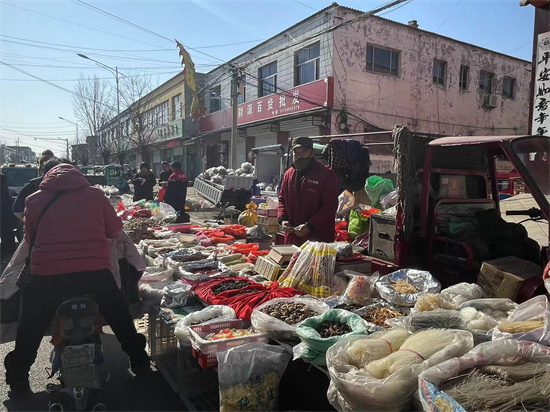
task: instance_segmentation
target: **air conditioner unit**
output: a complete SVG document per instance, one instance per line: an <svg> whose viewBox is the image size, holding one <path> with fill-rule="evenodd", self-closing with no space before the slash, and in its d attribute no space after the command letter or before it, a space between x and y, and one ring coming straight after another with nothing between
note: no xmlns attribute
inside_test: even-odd
<svg viewBox="0 0 550 412"><path fill-rule="evenodd" d="M494 94L488 94L483 98L485 98L484 105L489 108L495 108L498 106L498 102L497 100L498 96Z"/></svg>

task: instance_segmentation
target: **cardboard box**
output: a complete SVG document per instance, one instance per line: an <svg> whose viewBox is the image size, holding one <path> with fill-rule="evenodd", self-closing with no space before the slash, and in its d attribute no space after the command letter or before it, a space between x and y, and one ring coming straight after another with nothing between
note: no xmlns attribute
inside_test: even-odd
<svg viewBox="0 0 550 412"><path fill-rule="evenodd" d="M278 224L272 225L267 225L259 223L257 224L262 227L266 230L269 235L273 235L278 233L279 231L279 226Z"/></svg>
<svg viewBox="0 0 550 412"><path fill-rule="evenodd" d="M258 223L259 225L272 226L279 226L278 218L276 217L270 217L258 215Z"/></svg>
<svg viewBox="0 0 550 412"><path fill-rule="evenodd" d="M265 208L261 208L259 207L256 211L258 215L259 216L272 217L277 218L278 212L278 210L273 208L271 209Z"/></svg>
<svg viewBox="0 0 550 412"><path fill-rule="evenodd" d="M371 268L372 264L370 260L361 260L363 261L344 262L340 262L336 261L335 265L335 269L334 273L342 272L345 270L349 270L368 275L372 274L372 270Z"/></svg>
<svg viewBox="0 0 550 412"><path fill-rule="evenodd" d="M272 281L276 281L278 277L282 267L267 257L259 256L255 265L254 270L267 279Z"/></svg>
<svg viewBox="0 0 550 412"><path fill-rule="evenodd" d="M273 246L268 256L272 260L278 264L283 265L289 262L295 252L300 250L300 248L294 245L281 245L279 246Z"/></svg>
<svg viewBox="0 0 550 412"><path fill-rule="evenodd" d="M513 256L483 262L478 278L477 282L485 291L489 298L508 298L515 300L520 289L525 281L531 278L542 276L542 271L540 267L532 262Z"/></svg>

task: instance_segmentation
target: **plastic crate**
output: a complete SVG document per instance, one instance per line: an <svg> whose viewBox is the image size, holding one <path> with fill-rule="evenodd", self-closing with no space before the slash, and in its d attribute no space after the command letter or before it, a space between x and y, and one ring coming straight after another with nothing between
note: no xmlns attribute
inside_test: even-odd
<svg viewBox="0 0 550 412"><path fill-rule="evenodd" d="M178 341L174 333L174 326L166 324L159 314L158 307L153 307L149 312L148 316L149 322L149 331L148 335L149 341L149 354L153 359L157 356L176 351Z"/></svg>
<svg viewBox="0 0 550 412"><path fill-rule="evenodd" d="M180 398L183 402L189 411L214 411L219 410L219 393L218 389L208 392L195 394L191 395L187 395L180 393Z"/></svg>
<svg viewBox="0 0 550 412"><path fill-rule="evenodd" d="M192 352L194 357L197 358L199 365L204 369L217 368L217 352L222 351L251 342L268 342L269 338L268 334L263 333L237 338L215 341L207 341L203 339L210 333L216 333L224 329L237 328L244 328L245 322L241 320L237 319L203 325L197 325L189 327L191 338Z"/></svg>
<svg viewBox="0 0 550 412"><path fill-rule="evenodd" d="M153 360L156 367L163 376L174 392L178 394L178 371L177 352L173 351L154 357Z"/></svg>
<svg viewBox="0 0 550 412"><path fill-rule="evenodd" d="M253 184L254 177L250 176L226 176L225 180L224 185L225 190L250 190Z"/></svg>
<svg viewBox="0 0 550 412"><path fill-rule="evenodd" d="M179 396L188 398L195 395L218 391L218 378L217 371L213 369L204 369L199 365L197 360L193 355L191 346L190 345L180 346L177 352L177 389ZM216 407L212 409L218 409Z"/></svg>
<svg viewBox="0 0 550 412"><path fill-rule="evenodd" d="M149 331L148 313L144 315L144 316L138 319L134 319L134 324L138 333L147 335Z"/></svg>

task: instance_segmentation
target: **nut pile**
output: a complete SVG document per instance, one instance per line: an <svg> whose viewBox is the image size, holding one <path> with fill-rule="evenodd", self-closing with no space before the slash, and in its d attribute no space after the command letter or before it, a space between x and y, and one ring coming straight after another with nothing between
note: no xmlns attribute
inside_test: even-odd
<svg viewBox="0 0 550 412"><path fill-rule="evenodd" d="M334 309L341 309L353 312L365 306L363 305L352 303L343 303L345 304L341 304L334 307Z"/></svg>
<svg viewBox="0 0 550 412"><path fill-rule="evenodd" d="M325 321L317 330L322 338L328 338L343 335L352 332L351 328L346 324L330 322L331 321Z"/></svg>
<svg viewBox="0 0 550 412"><path fill-rule="evenodd" d="M269 316L276 318L288 324L294 325L308 318L318 315L319 314L309 308L304 303L282 302L278 302L261 309L261 311Z"/></svg>
<svg viewBox="0 0 550 412"><path fill-rule="evenodd" d="M230 290L237 290L247 286L251 283L246 281L241 280L235 281L237 280L230 280L221 283L213 287L212 290L215 295L217 295L223 292Z"/></svg>
<svg viewBox="0 0 550 412"><path fill-rule="evenodd" d="M123 226L124 230L132 231L128 234L135 244L137 244L143 240L153 239L157 239L153 232L149 230L149 227L157 224L157 220L150 218L136 218L131 220L123 222Z"/></svg>

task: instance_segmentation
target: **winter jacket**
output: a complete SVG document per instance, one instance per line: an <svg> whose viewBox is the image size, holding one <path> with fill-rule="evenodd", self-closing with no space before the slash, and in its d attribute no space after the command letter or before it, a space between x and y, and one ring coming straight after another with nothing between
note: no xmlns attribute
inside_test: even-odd
<svg viewBox="0 0 550 412"><path fill-rule="evenodd" d="M26 199L24 221L26 242L30 244L32 236L36 231L36 241L31 257L31 273L37 275L54 275L108 269L112 268L110 255L111 245L108 239L116 238L122 232L122 222L101 190L90 186L84 175L73 166L68 164L61 164L50 170L44 177L40 185L40 190ZM46 204L60 191L64 192L48 209L41 220L37 230L37 221Z"/></svg>
<svg viewBox="0 0 550 412"><path fill-rule="evenodd" d="M279 221L288 220L292 227L307 223L313 228L307 237L298 237L292 233L285 234L285 244L291 244L300 245L307 240L327 242L334 242L335 226L334 222L338 204L338 180L336 175L330 168L326 167L314 159L299 188L296 181L298 173L293 166L285 172L280 188L278 214Z"/></svg>
<svg viewBox="0 0 550 412"><path fill-rule="evenodd" d="M184 172L180 170L173 172L168 181L166 185L166 189L163 201L168 204L172 206L175 210L180 212L180 215L185 212L185 205L187 194L188 183L188 179Z"/></svg>
<svg viewBox="0 0 550 412"><path fill-rule="evenodd" d="M145 174L137 173L133 179L134 189L134 195L133 200L138 201L143 199L148 200L154 200L153 189L156 183L156 180L153 173L149 171ZM145 178L145 181L142 185L141 178Z"/></svg>

